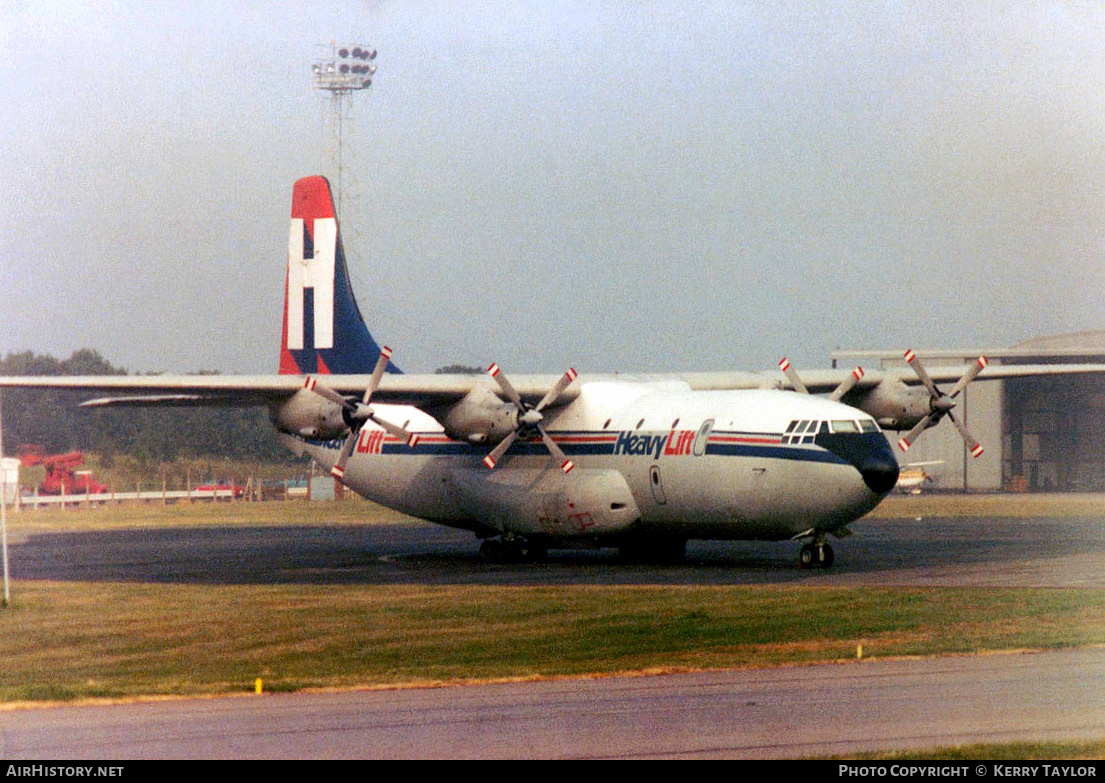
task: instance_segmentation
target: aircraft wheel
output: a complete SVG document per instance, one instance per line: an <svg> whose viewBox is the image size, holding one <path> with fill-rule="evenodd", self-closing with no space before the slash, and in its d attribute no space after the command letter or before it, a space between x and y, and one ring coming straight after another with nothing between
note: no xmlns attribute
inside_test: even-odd
<svg viewBox="0 0 1105 783"><path fill-rule="evenodd" d="M801 547L799 558L799 569L806 569L814 567L817 563L817 554L813 544L807 543Z"/></svg>
<svg viewBox="0 0 1105 783"><path fill-rule="evenodd" d="M826 543L819 545L812 543L807 543L801 548L799 558L799 566L801 569L818 568L828 568L832 566L835 556L832 546Z"/></svg>
<svg viewBox="0 0 1105 783"><path fill-rule="evenodd" d="M533 562L543 562L547 556L547 551L545 547L532 544L524 540L515 538L507 541L496 539L487 539L482 542L480 548L480 554L487 561L498 564Z"/></svg>
<svg viewBox="0 0 1105 783"><path fill-rule="evenodd" d="M540 545L526 544L522 550L522 558L525 562L540 563L546 562L548 553L546 548Z"/></svg>
<svg viewBox="0 0 1105 783"><path fill-rule="evenodd" d="M544 548L533 544L524 539L516 538L504 542L502 546L504 562L517 563L543 562L547 552Z"/></svg>
<svg viewBox="0 0 1105 783"><path fill-rule="evenodd" d="M485 539L480 546L480 553L483 558L489 562L494 563L500 563L504 561L504 548L502 542L494 539Z"/></svg>

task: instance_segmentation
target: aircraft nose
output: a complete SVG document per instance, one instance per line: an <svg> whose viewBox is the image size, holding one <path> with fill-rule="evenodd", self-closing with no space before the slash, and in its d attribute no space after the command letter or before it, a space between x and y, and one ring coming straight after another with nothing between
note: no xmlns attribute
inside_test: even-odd
<svg viewBox="0 0 1105 783"><path fill-rule="evenodd" d="M900 470L896 460L891 456L877 454L871 456L862 463L859 469L865 483L869 489L877 494L884 495L890 492L898 481Z"/></svg>
<svg viewBox="0 0 1105 783"><path fill-rule="evenodd" d="M894 488L899 476L899 466L885 436L877 431L866 433L846 433L820 434L816 437L815 442L858 470L866 486L875 494L884 496Z"/></svg>

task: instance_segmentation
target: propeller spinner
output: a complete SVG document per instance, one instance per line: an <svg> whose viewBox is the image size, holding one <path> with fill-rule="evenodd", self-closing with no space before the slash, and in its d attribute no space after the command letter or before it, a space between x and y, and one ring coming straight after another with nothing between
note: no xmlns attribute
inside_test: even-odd
<svg viewBox="0 0 1105 783"><path fill-rule="evenodd" d="M536 429L548 450L559 463L564 473L568 473L574 468L574 464L548 434L542 425L543 417L541 412L559 396L577 377L576 371L570 367L558 380L535 407L527 407L517 392L496 363L492 363L487 372L495 379L504 393L518 409L517 427L492 450L482 461L490 469L494 469L502 457L518 438L527 430Z"/></svg>
<svg viewBox="0 0 1105 783"><path fill-rule="evenodd" d="M316 378L309 376L305 379L304 388L342 407L344 417L351 430L343 445L337 461L331 470L332 475L340 481L344 478L345 467L354 445L366 421L372 421L395 437L404 441L412 448L417 444L417 436L403 428L377 417L369 402L378 387L392 353L389 347L384 346L378 359L361 402L355 403L333 390L319 383Z"/></svg>

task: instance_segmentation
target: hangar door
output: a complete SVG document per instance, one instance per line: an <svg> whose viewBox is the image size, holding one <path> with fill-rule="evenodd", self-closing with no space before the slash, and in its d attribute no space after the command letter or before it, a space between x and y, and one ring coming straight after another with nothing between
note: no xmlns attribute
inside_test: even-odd
<svg viewBox="0 0 1105 783"><path fill-rule="evenodd" d="M1105 491L1105 381L1092 378L1042 378L1005 380L1003 456L1003 482L1006 487L1031 491Z"/></svg>

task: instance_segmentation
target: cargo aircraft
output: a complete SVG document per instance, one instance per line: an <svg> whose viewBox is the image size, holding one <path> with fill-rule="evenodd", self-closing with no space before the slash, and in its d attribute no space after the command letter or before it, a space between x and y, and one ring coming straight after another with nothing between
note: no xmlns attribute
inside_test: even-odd
<svg viewBox="0 0 1105 783"><path fill-rule="evenodd" d="M352 293L329 182L314 175L294 183L278 375L267 376L188 376L0 378L0 387L70 388L110 395L87 401L84 406L266 405L287 447L312 458L359 495L415 517L471 531L482 540L481 552L496 561L542 558L549 548L618 547L629 560L681 560L688 539L800 541L799 566L828 567L835 557L826 537L848 535L848 525L875 508L899 481L900 468L883 429L910 430L898 443L904 449L927 428L946 418L954 422L976 458L983 450L953 413L956 396L988 366L984 357L969 366L927 370L911 351L902 370L797 372L783 359L777 373L714 372L664 375L580 374L510 376L494 363L485 374L403 374L390 362L391 351L374 341ZM1055 373L1055 367L992 367L987 377ZM946 393L936 384L953 382Z"/></svg>

